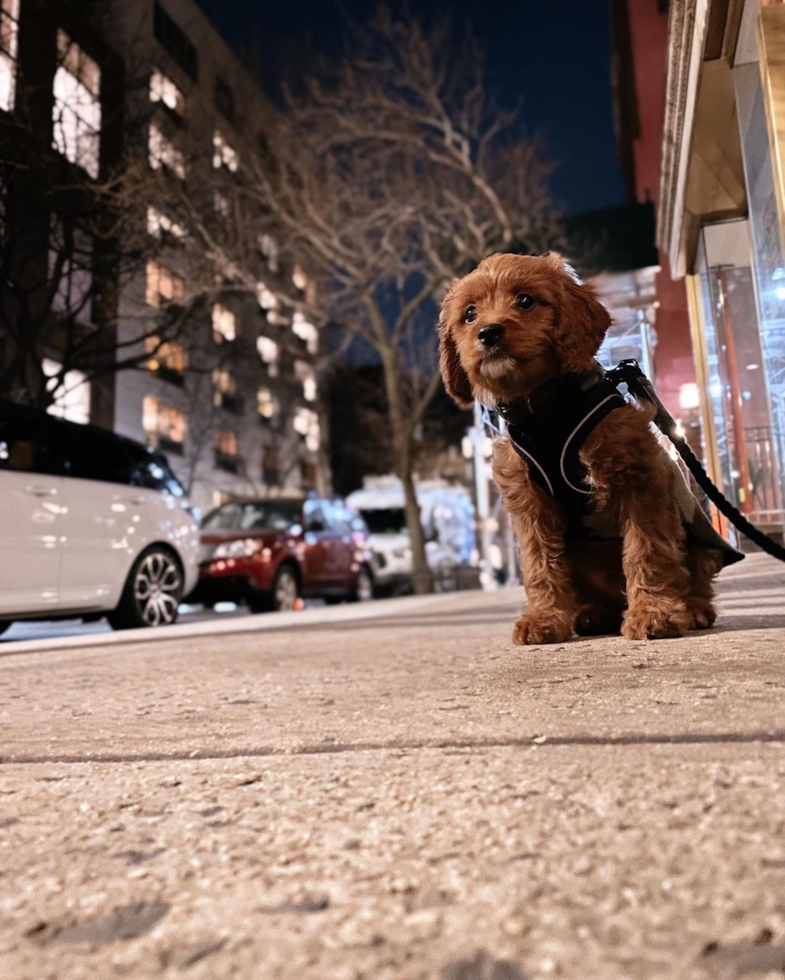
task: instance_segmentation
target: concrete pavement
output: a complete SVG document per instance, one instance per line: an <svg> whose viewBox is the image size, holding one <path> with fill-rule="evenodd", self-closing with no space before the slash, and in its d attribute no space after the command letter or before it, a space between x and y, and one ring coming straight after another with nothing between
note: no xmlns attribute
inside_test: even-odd
<svg viewBox="0 0 785 980"><path fill-rule="evenodd" d="M134 636L113 643L7 644L0 648L0 977L19 980L133 977L254 978L293 980L520 980L524 978L722 978L782 975L785 955L785 568L757 555L721 576L724 614L717 629L681 640L631 644L616 637L522 650L508 641L519 598L511 593L453 595L244 621L240 632L185 629L161 641Z"/></svg>

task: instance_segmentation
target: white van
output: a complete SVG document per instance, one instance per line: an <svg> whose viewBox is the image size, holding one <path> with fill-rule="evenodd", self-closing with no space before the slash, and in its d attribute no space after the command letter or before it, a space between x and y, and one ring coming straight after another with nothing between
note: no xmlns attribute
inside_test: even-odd
<svg viewBox="0 0 785 980"><path fill-rule="evenodd" d="M176 621L180 601L195 585L198 574L198 524L182 488L169 468L166 458L142 445L97 428L56 419L43 412L0 401L0 635L16 620L67 618L79 616L96 620L105 614L114 629L166 625Z"/></svg>

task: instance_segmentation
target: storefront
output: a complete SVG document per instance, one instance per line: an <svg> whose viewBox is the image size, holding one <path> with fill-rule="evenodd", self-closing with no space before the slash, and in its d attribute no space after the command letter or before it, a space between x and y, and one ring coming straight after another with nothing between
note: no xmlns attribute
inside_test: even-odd
<svg viewBox="0 0 785 980"><path fill-rule="evenodd" d="M749 518L773 534L782 534L785 481L785 258L783 254L784 200L780 157L785 149L785 132L778 133L779 111L785 110L785 5L754 0L689 0L673 6L669 30L668 104L663 149L663 167L658 236L675 272L686 277L702 418L704 460L713 479Z"/></svg>

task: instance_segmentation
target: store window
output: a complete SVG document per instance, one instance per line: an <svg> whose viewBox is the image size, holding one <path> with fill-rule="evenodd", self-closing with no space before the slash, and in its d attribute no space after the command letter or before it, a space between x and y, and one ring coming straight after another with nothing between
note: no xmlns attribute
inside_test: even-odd
<svg viewBox="0 0 785 980"><path fill-rule="evenodd" d="M162 308L171 303L183 306L184 300L184 280L165 265L153 259L147 261L146 272L146 300L148 304L156 308Z"/></svg>
<svg viewBox="0 0 785 980"><path fill-rule="evenodd" d="M702 231L697 266L700 279L708 390L716 436L716 450L725 492L744 514L754 514L757 521L769 522L781 508L774 452L771 412L764 371L748 225L746 219L705 226Z"/></svg>
<svg viewBox="0 0 785 980"><path fill-rule="evenodd" d="M148 444L165 450L169 452L182 453L185 439L186 423L184 414L175 408L160 401L152 396L146 396L143 400L143 414L142 423Z"/></svg>
<svg viewBox="0 0 785 980"><path fill-rule="evenodd" d="M736 64L733 73L748 201L750 234L756 292L756 324L758 347L750 358L739 359L755 366L748 368L754 379L751 386L755 403L765 400L767 410L749 421L749 452L752 471L751 476L756 486L755 512L761 522L781 525L785 519L782 500L785 493L785 264L772 166L772 160L756 44L753 39L742 46L755 60L746 64Z"/></svg>
<svg viewBox="0 0 785 980"><path fill-rule="evenodd" d="M53 127L54 147L70 161L83 169L94 178L98 177L101 118L100 89L101 72L97 62L89 56L63 30L59 30L57 37L58 63L54 78Z"/></svg>
<svg viewBox="0 0 785 980"><path fill-rule="evenodd" d="M18 42L18 28L19 0L0 0L0 110L10 111L14 108L15 94L17 46Z"/></svg>

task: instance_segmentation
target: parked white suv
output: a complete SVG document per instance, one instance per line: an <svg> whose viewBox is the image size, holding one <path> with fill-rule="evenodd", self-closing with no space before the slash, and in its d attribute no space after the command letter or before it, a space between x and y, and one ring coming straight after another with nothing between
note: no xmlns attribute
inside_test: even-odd
<svg viewBox="0 0 785 980"><path fill-rule="evenodd" d="M106 616L114 628L166 625L175 622L180 601L195 586L198 574L198 525L182 489L163 456L139 444L97 428L63 421L38 411L0 401L0 634L15 620Z"/></svg>

